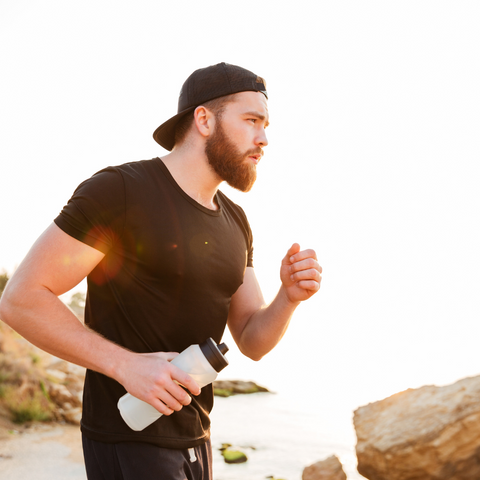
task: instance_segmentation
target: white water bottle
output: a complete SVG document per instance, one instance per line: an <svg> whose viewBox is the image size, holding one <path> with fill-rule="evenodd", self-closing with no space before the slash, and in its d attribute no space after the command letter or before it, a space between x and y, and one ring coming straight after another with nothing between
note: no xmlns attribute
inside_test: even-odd
<svg viewBox="0 0 480 480"><path fill-rule="evenodd" d="M171 363L186 372L193 378L200 388L213 382L220 371L228 365L228 362L224 355L229 349L224 342L218 346L212 338L208 338L204 343L191 345L172 360ZM149 404L127 393L119 399L117 406L123 419L132 430L138 431L142 430L155 421L162 415L159 411Z"/></svg>

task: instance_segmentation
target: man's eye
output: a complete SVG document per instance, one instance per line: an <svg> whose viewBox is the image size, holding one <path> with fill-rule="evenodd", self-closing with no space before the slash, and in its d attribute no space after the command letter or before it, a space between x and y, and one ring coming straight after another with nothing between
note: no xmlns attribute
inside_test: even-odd
<svg viewBox="0 0 480 480"><path fill-rule="evenodd" d="M251 122L256 123L257 119L252 119L254 118L248 120L253 121Z"/></svg>

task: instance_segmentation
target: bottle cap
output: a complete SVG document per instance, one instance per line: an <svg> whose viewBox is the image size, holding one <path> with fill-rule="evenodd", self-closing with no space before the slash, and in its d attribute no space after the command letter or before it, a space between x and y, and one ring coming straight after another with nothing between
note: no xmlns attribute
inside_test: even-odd
<svg viewBox="0 0 480 480"><path fill-rule="evenodd" d="M223 343L218 346L212 338L208 338L208 339L201 343L199 346L206 359L207 359L216 372L219 372L228 365L228 362L224 355L228 350L227 344Z"/></svg>

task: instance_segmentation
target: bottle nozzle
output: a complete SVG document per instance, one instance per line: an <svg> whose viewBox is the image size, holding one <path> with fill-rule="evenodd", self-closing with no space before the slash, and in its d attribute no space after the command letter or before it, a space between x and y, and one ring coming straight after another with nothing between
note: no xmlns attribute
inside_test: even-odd
<svg viewBox="0 0 480 480"><path fill-rule="evenodd" d="M218 345L218 347L219 351L223 354L221 355L225 355L229 350L228 346L224 343L222 343Z"/></svg>
<svg viewBox="0 0 480 480"><path fill-rule="evenodd" d="M209 338L205 341L198 345L202 352L205 357L216 371L219 372L228 365L228 361L224 355L228 351L228 347L224 343L217 345L215 341L211 338Z"/></svg>

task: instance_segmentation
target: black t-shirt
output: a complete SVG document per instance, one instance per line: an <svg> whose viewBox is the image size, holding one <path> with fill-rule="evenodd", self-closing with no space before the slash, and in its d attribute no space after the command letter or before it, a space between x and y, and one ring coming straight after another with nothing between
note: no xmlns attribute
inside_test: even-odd
<svg viewBox="0 0 480 480"><path fill-rule="evenodd" d="M192 344L199 344L210 336L219 344L225 328L231 297L242 283L246 267L252 265L253 250L251 230L243 210L218 190L215 200L220 208L215 211L205 208L190 197L181 189L161 160L156 158L104 169L80 185L54 222L67 234L105 253L105 257L87 277L88 287L85 316L86 324L92 329L118 344L138 353L162 351L180 352ZM213 386L205 386L199 396L192 396L192 403L169 416L163 416L140 433L131 430L122 419L117 407L118 399L127 392L118 382L99 373L87 370L84 394L82 430L87 437L104 442L141 441L168 448L189 448L205 442L209 437L209 414L213 405Z"/></svg>

